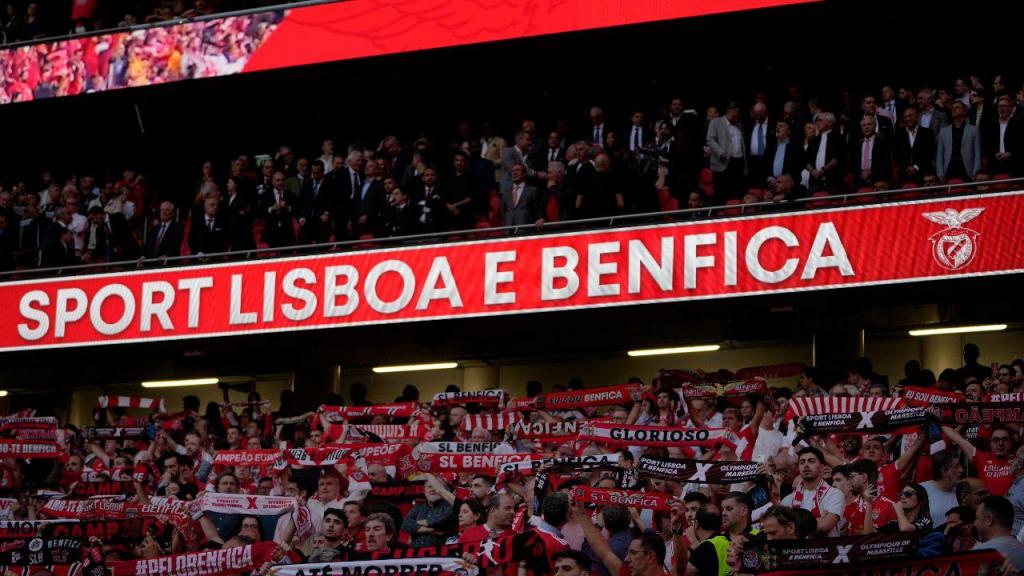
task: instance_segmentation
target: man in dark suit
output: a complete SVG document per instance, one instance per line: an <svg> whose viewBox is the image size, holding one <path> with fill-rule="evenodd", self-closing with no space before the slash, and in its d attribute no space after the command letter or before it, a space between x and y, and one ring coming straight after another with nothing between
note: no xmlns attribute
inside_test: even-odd
<svg viewBox="0 0 1024 576"><path fill-rule="evenodd" d="M374 162L367 162L365 168L365 175L359 188L354 191L353 203L354 211L353 231L356 238L365 235L375 235L380 233L383 214L386 208L387 200L383 184L379 178L378 164Z"/></svg>
<svg viewBox="0 0 1024 576"><path fill-rule="evenodd" d="M180 256L181 245L183 238L183 226L175 220L176 208L171 202L165 201L160 204L159 211L159 222L151 228L146 240L145 258L172 257Z"/></svg>
<svg viewBox="0 0 1024 576"><path fill-rule="evenodd" d="M415 234L421 229L419 220L420 212L419 207L413 204L406 193L396 186L391 193L389 205L383 215L383 234L387 236L401 236Z"/></svg>
<svg viewBox="0 0 1024 576"><path fill-rule="evenodd" d="M669 104L669 113L664 119L671 131L672 142L670 146L668 185L676 197L683 198L696 187L699 171L702 166L703 150L705 145L702 121L695 110L685 108L683 98L672 98Z"/></svg>
<svg viewBox="0 0 1024 576"><path fill-rule="evenodd" d="M892 120L879 112L875 96L868 94L863 97L861 101L861 115L857 123L858 127L856 131L851 130L849 135L851 145L861 139L857 136L862 134L859 128L861 119L868 117L872 119L875 126L874 132L887 140L891 142L894 136L894 125Z"/></svg>
<svg viewBox="0 0 1024 576"><path fill-rule="evenodd" d="M333 195L333 201L330 208L331 218L334 224L335 241L351 239L355 208L353 199L357 190L361 190L363 178L362 171L364 160L362 153L358 151L352 151L347 158L347 166L335 169L325 176Z"/></svg>
<svg viewBox="0 0 1024 576"><path fill-rule="evenodd" d="M879 113L888 118L895 128L896 124L900 122L906 105L905 101L897 97L896 92L891 85L886 85L881 88L882 100Z"/></svg>
<svg viewBox="0 0 1024 576"><path fill-rule="evenodd" d="M543 160L542 165L545 166L553 162L565 162L565 151L561 145L561 135L556 131L551 131L548 135L546 145L539 153Z"/></svg>
<svg viewBox="0 0 1024 576"><path fill-rule="evenodd" d="M601 188L601 184L598 178L596 168L591 158L592 149L588 141L580 141L576 146L576 164L569 167L567 173L569 181L569 189L574 200L574 206L572 212L574 218L585 218L599 211Z"/></svg>
<svg viewBox="0 0 1024 576"><path fill-rule="evenodd" d="M447 213L451 230L465 230L472 229L474 225L473 200L478 185L474 183L474 178L469 172L469 155L464 151L459 149L454 151L452 159L452 171L447 180L447 184L444 188L445 209Z"/></svg>
<svg viewBox="0 0 1024 576"><path fill-rule="evenodd" d="M285 187L285 177L283 172L275 172L272 177L272 189L264 193L260 198L260 212L265 216L265 225L263 233L263 241L273 248L295 245L294 213L297 212L298 200L297 196L287 191Z"/></svg>
<svg viewBox="0 0 1024 576"><path fill-rule="evenodd" d="M1014 105L1010 97L1005 95L999 97L996 108L997 116L990 125L983 138L986 172L993 175L1000 174L1006 174L1012 177L1019 177L1024 170L1024 158L1024 131L1022 127L1021 120L1013 116Z"/></svg>
<svg viewBox="0 0 1024 576"><path fill-rule="evenodd" d="M807 149L806 165L805 169L810 173L809 186L811 192L824 191L835 193L839 191L842 186L845 164L845 142L841 135L834 131L835 117L831 112L820 112L814 120L818 130L818 135L812 139Z"/></svg>
<svg viewBox="0 0 1024 576"><path fill-rule="evenodd" d="M852 139L848 156L848 171L853 176L854 190L867 187L873 188L879 183L891 182L892 174L891 148L888 140L876 131L876 118L884 118L865 115L860 119L860 127L861 139Z"/></svg>
<svg viewBox="0 0 1024 576"><path fill-rule="evenodd" d="M300 194L299 220L300 228L300 244L321 243L328 241L331 232L330 223L330 213L335 193L331 187L331 183L325 177L325 168L321 160L314 160L311 166L311 176L303 182Z"/></svg>
<svg viewBox="0 0 1024 576"><path fill-rule="evenodd" d="M769 170L766 182L769 187L774 187L778 178L785 174L789 174L793 182L800 183L800 174L806 164L801 146L793 140L790 125L786 120L778 120L775 125L775 138L766 155ZM764 185L763 181L754 183L759 186Z"/></svg>
<svg viewBox="0 0 1024 576"><path fill-rule="evenodd" d="M192 221L189 233L189 247L192 254L213 254L227 251L228 245L228 233L226 220L220 213L220 199L214 195L204 199L203 214Z"/></svg>
<svg viewBox="0 0 1024 576"><path fill-rule="evenodd" d="M41 266L45 268L69 266L79 264L80 260L75 253L73 233L65 222L59 220L52 225L47 242L43 249L41 262Z"/></svg>
<svg viewBox="0 0 1024 576"><path fill-rule="evenodd" d="M749 154L748 161L748 170L749 180L753 186L761 186L768 178L771 158L767 152L775 147L775 130L768 118L767 108L764 104L759 102L752 107L751 114L751 122L744 135L748 145Z"/></svg>
<svg viewBox="0 0 1024 576"><path fill-rule="evenodd" d="M107 214L102 207L95 205L90 208L88 213L90 224L84 258L87 262L110 261L119 261L133 259L138 255L138 247L124 214L118 213Z"/></svg>
<svg viewBox="0 0 1024 576"><path fill-rule="evenodd" d="M502 190L502 217L505 226L510 226L536 224L542 224L544 213L539 192L537 188L526 183L526 168L521 162L513 165L510 171L511 184Z"/></svg>
<svg viewBox="0 0 1024 576"><path fill-rule="evenodd" d="M935 174L936 148L936 141L934 133L930 129L919 126L919 112L915 106L909 106L904 110L903 121L903 128L897 132L895 143L894 160L899 172L899 178L902 183L912 182L921 185L927 180L931 181Z"/></svg>

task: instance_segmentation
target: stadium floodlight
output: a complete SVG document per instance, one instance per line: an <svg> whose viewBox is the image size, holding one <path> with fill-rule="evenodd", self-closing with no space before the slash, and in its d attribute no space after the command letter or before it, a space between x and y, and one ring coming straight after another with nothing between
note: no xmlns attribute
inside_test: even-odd
<svg viewBox="0 0 1024 576"><path fill-rule="evenodd" d="M0 390L0 397L5 397L8 395L8 391L6 390Z"/></svg>
<svg viewBox="0 0 1024 576"><path fill-rule="evenodd" d="M171 380L161 381L145 381L140 385L144 388L156 388L179 387L191 386L214 385L219 383L219 378L198 378L194 379Z"/></svg>
<svg viewBox="0 0 1024 576"><path fill-rule="evenodd" d="M981 332L998 331L1005 330L1008 324L992 324L990 325L979 325L952 327L909 330L909 336L928 336L954 334L960 334Z"/></svg>
<svg viewBox="0 0 1024 576"><path fill-rule="evenodd" d="M457 362L439 362L437 363L411 364L407 365L377 366L372 368L373 373L391 373L451 369L457 368L459 366Z"/></svg>
<svg viewBox="0 0 1024 576"><path fill-rule="evenodd" d="M628 356L633 357L638 357L677 354L705 352L710 352L717 351L722 347L716 343L709 345L699 345L679 347L650 349L632 350L627 352Z"/></svg>

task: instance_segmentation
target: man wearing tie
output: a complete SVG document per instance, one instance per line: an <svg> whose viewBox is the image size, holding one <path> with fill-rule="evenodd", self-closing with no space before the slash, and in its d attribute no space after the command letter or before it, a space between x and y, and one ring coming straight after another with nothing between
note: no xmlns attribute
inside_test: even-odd
<svg viewBox="0 0 1024 576"><path fill-rule="evenodd" d="M285 177L283 172L277 171L272 175L272 189L263 195L260 199L261 208L266 217L263 239L271 248L295 245L295 240L293 208L298 204L298 199L285 189Z"/></svg>
<svg viewBox="0 0 1024 576"><path fill-rule="evenodd" d="M767 108L764 104L759 102L752 107L751 114L752 124L747 135L749 146L749 170L750 182L759 187L767 178L769 174L769 158L766 152L773 147L774 131L770 129L770 124L767 117Z"/></svg>
<svg viewBox="0 0 1024 576"><path fill-rule="evenodd" d="M325 176L325 168L320 160L316 160L312 163L311 176L304 181L300 194L299 222L300 226L300 243L305 244L326 242L330 234L330 213L333 200L334 192Z"/></svg>
<svg viewBox="0 0 1024 576"><path fill-rule="evenodd" d="M865 115L861 118L860 127L862 137L851 144L849 155L849 172L854 175L854 189L867 188L875 188L877 184L891 180L891 151L888 140L876 132L876 123L874 117Z"/></svg>
<svg viewBox="0 0 1024 576"><path fill-rule="evenodd" d="M227 251L228 243L227 228L223 219L219 214L219 200L217 196L211 195L204 200L204 208L202 217L195 220L191 227L189 237L189 248L194 255L219 253ZM284 179L283 173L278 172L281 176L281 185L283 193Z"/></svg>
<svg viewBox="0 0 1024 576"><path fill-rule="evenodd" d="M881 88L882 105L878 112L881 115L887 117L894 126L902 117L902 113L904 108L904 104L897 96L893 86L886 85Z"/></svg>
<svg viewBox="0 0 1024 576"><path fill-rule="evenodd" d="M630 152L634 154L640 154L648 135L645 131L644 124L644 113L641 111L635 111L631 117L631 124L628 136L628 147Z"/></svg>
<svg viewBox="0 0 1024 576"><path fill-rule="evenodd" d="M591 141L593 145L600 148L604 148L604 138L606 130L603 111L600 107L595 106L590 109L590 117L592 125Z"/></svg>
<svg viewBox="0 0 1024 576"><path fill-rule="evenodd" d="M516 134L514 146L506 148L502 153L502 161L501 165L502 171L500 184L502 190L511 185L511 173L512 167L516 164L522 164L526 171L526 177L529 179L546 179L546 173L542 171L537 171L530 167L529 151L532 143L529 133L521 131Z"/></svg>
<svg viewBox="0 0 1024 576"><path fill-rule="evenodd" d="M532 224L540 225L544 223L540 203L540 196L537 188L526 183L526 167L520 163L516 163L510 170L510 185L502 190L502 218L505 226L527 225Z"/></svg>
<svg viewBox="0 0 1024 576"><path fill-rule="evenodd" d="M551 131L547 138L547 146L544 148L545 166L553 162L562 162L565 158L565 154L561 144L561 135L556 131Z"/></svg>
<svg viewBox="0 0 1024 576"><path fill-rule="evenodd" d="M182 225L175 220L176 207L170 202L166 201L160 204L159 211L159 222L151 229L147 239L145 253L145 258L170 257L179 256L183 235Z"/></svg>

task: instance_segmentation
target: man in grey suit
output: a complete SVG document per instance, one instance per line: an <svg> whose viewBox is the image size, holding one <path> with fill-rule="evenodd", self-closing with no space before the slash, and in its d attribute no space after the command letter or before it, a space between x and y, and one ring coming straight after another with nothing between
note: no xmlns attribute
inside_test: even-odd
<svg viewBox="0 0 1024 576"><path fill-rule="evenodd" d="M936 174L939 180L961 179L966 180L974 180L977 174L981 169L981 144L977 126L970 124L967 120L967 109L963 102L956 100L951 106L952 123L945 126L939 134L937 146Z"/></svg>
<svg viewBox="0 0 1024 576"><path fill-rule="evenodd" d="M546 178L546 173L542 171L537 171L530 167L530 162L529 155L532 143L532 138L528 132L521 131L516 134L514 146L505 148L502 153L501 170L501 179L500 183L502 191L512 184L511 174L513 166L518 163L523 165L526 171L526 178L531 179L542 180Z"/></svg>
<svg viewBox="0 0 1024 576"><path fill-rule="evenodd" d="M747 149L742 127L739 121L740 115L740 105L734 102L728 105L725 115L712 120L707 129L706 143L710 151L710 167L712 171L716 203L723 204L729 199L740 198L744 195L747 170Z"/></svg>
<svg viewBox="0 0 1024 576"><path fill-rule="evenodd" d="M917 102L919 110L919 123L921 127L929 128L935 135L940 134L942 129L949 124L949 119L945 112L939 109L934 106L934 94L931 88L924 88L919 91L917 98Z"/></svg>
<svg viewBox="0 0 1024 576"><path fill-rule="evenodd" d="M508 186L502 188L501 203L504 226L529 225L533 224L538 225L544 224L542 200L541 195L536 187L526 183L527 167L521 163L515 163L510 170L510 182Z"/></svg>

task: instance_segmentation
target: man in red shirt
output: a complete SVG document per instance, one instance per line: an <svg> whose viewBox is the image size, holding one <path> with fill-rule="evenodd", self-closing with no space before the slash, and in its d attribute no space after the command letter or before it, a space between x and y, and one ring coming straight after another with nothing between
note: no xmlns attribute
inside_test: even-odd
<svg viewBox="0 0 1024 576"><path fill-rule="evenodd" d="M459 543L474 542L498 537L511 530L516 510L514 501L511 495L503 492L491 499L487 522L482 525L475 526L465 530L459 539Z"/></svg>
<svg viewBox="0 0 1024 576"><path fill-rule="evenodd" d="M942 426L943 433L961 448L964 454L969 458L977 476L984 482L990 494L1005 496L1013 483L1014 477L1011 465L1010 458L1012 451L1012 442L1009 430L1002 426L998 425L993 427L989 442L991 451L979 450L956 430L948 426Z"/></svg>
<svg viewBox="0 0 1024 576"><path fill-rule="evenodd" d="M885 446L885 436L877 436L870 438L864 442L863 451L864 458L871 461L876 465L878 471L877 494L891 501L898 501L898 494L903 485L902 478L912 461L916 458L924 444L924 434L919 433L917 442L907 450L895 462L888 462L889 454Z"/></svg>
<svg viewBox="0 0 1024 576"><path fill-rule="evenodd" d="M851 493L857 497L845 507L844 517L849 524L850 535L860 535L874 532L889 523L897 520L893 500L879 494L877 483L879 479L879 471L874 461L863 459L850 464L848 468ZM867 515L867 509L871 509L871 516L870 525Z"/></svg>

